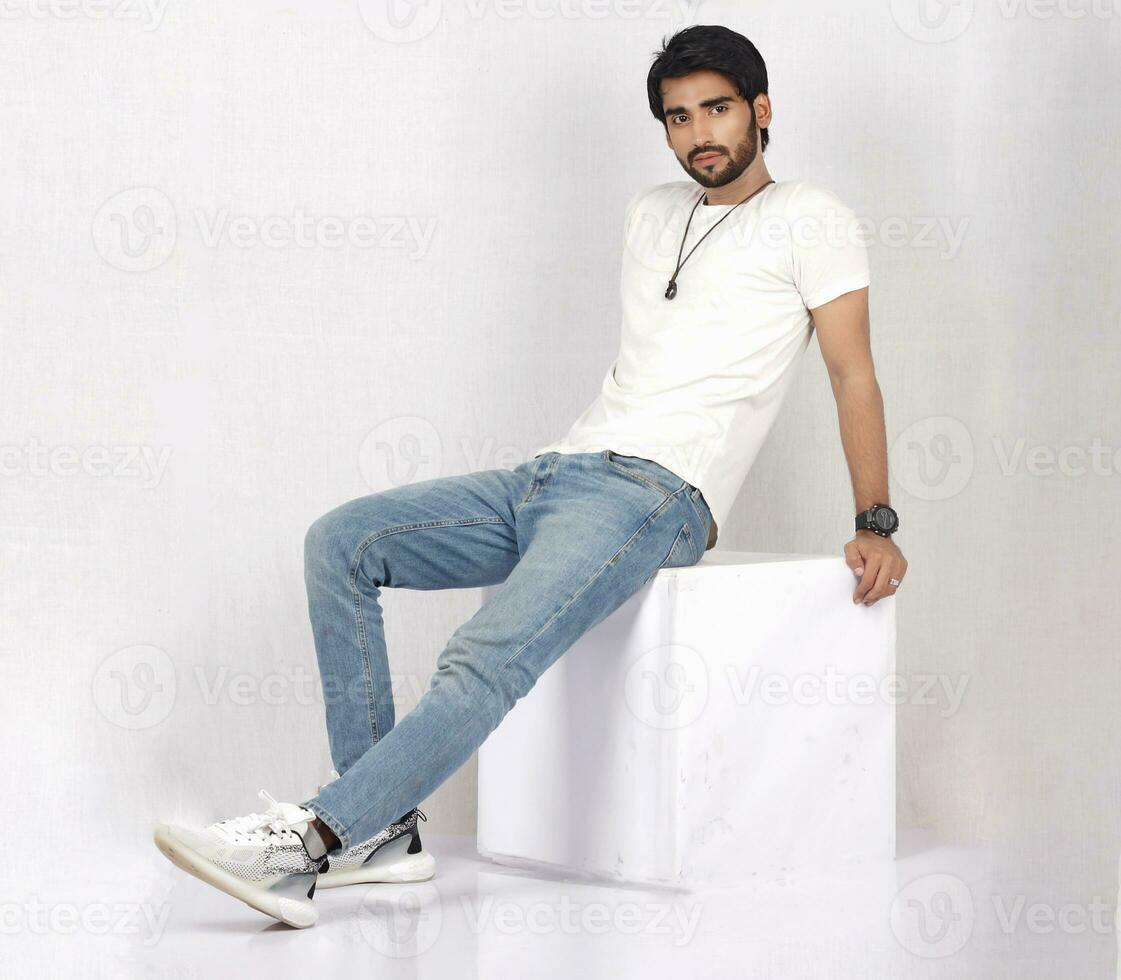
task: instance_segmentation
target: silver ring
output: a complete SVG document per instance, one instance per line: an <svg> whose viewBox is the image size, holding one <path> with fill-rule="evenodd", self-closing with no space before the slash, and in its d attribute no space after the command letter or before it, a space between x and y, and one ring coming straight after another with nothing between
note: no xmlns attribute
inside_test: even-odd
<svg viewBox="0 0 1121 980"><path fill-rule="evenodd" d="M889 578L889 585L897 587L901 584L901 581L895 578Z"/></svg>

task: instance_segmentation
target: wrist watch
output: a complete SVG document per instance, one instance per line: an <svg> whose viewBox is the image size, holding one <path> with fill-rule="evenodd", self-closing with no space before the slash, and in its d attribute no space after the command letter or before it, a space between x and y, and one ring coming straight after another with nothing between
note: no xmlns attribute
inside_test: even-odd
<svg viewBox="0 0 1121 980"><path fill-rule="evenodd" d="M857 514L855 525L857 530L868 529L881 536L888 537L897 531L899 526L898 514L887 504L875 503L867 510Z"/></svg>

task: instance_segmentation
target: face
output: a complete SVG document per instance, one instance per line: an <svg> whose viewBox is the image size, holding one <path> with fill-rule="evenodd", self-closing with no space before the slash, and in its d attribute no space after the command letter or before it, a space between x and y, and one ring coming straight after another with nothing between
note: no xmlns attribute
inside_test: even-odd
<svg viewBox="0 0 1121 980"><path fill-rule="evenodd" d="M667 131L667 142L685 171L699 184L705 187L721 187L733 181L748 169L758 155L758 129L769 124L769 100L762 94L756 100L757 121L750 104L737 94L735 87L724 75L713 71L701 71L679 78L667 78L662 81L661 88Z"/></svg>

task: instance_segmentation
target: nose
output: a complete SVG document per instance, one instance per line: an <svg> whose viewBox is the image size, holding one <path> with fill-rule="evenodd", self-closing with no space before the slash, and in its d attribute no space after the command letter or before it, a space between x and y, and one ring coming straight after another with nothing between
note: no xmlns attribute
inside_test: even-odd
<svg viewBox="0 0 1121 980"><path fill-rule="evenodd" d="M692 157L698 155L701 151L706 149L710 150L716 145L710 132L698 130L694 134L694 146L691 152Z"/></svg>

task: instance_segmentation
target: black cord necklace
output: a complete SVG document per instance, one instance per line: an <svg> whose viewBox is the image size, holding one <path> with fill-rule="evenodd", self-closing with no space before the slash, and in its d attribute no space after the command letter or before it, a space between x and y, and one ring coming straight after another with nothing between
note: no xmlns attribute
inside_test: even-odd
<svg viewBox="0 0 1121 980"><path fill-rule="evenodd" d="M702 200L706 200L707 194L703 194L696 202L688 220L679 251L677 266L668 284L665 294L666 300L673 300L677 293L676 279L683 266L696 249L711 232L737 208L750 200L768 186L776 181L770 180L730 210L717 221L713 225L701 238L682 262L681 256L693 215Z"/></svg>

